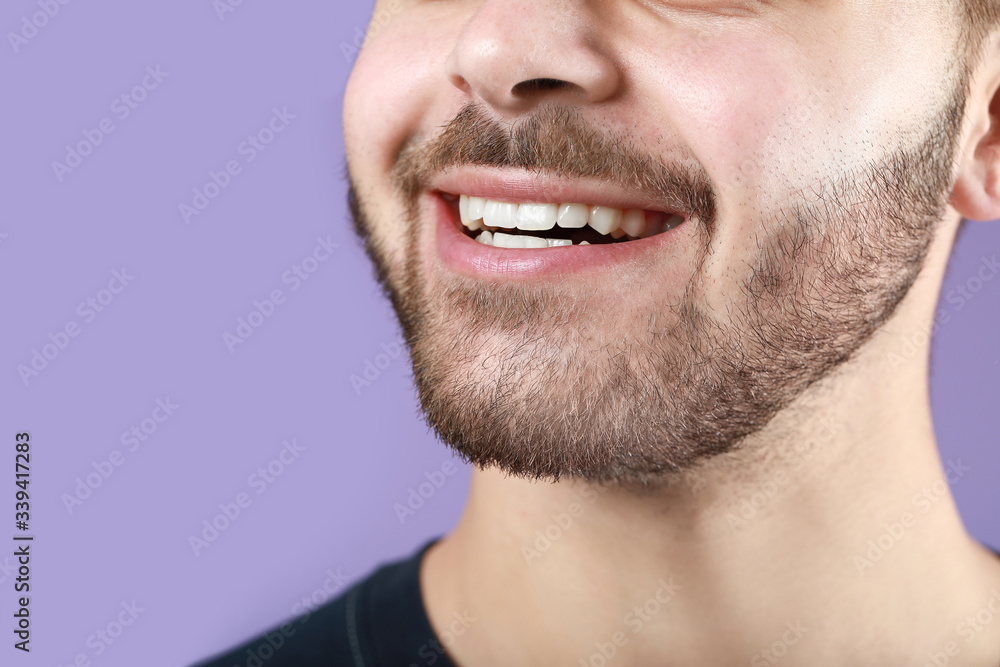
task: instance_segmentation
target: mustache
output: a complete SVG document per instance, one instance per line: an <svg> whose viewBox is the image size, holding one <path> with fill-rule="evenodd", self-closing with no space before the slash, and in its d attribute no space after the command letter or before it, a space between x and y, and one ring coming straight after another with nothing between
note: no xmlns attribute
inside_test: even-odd
<svg viewBox="0 0 1000 667"><path fill-rule="evenodd" d="M410 137L399 152L393 172L394 183L410 205L414 204L433 176L451 168L469 166L522 169L561 177L599 179L632 191L638 188L664 202L669 211L682 213L702 223L710 230L714 225L716 214L716 197L708 174L695 160L688 163L663 162L641 152L625 137L609 135L596 130L574 109L563 107L543 107L528 117L513 124L503 124L478 105L469 103L442 130L436 138L422 142Z"/></svg>

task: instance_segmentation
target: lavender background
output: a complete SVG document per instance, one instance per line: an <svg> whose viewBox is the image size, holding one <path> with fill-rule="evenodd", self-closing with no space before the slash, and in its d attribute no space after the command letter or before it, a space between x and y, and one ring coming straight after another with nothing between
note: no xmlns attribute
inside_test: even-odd
<svg viewBox="0 0 1000 667"><path fill-rule="evenodd" d="M373 2L179 0L170 2L10 0L0 9L2 90L0 260L3 323L0 359L0 470L0 542L13 536L13 434L29 429L32 436L32 651L29 657L11 648L14 602L11 548L0 546L0 663L69 666L81 653L93 666L182 665L216 652L290 616L335 573L356 581L380 561L404 556L457 520L467 487L467 469L448 477L417 513L401 522L393 508L451 457L419 421L404 355L392 357L399 332L347 223L340 109L344 85ZM954 487L967 525L977 538L1000 546L1000 413L1000 278L963 303L942 301L948 319L935 339L932 395L943 456L973 467ZM944 292L973 280L984 257L1000 252L1000 225L972 223L961 238ZM285 299L243 343L228 346L223 337L277 288ZM251 503L197 555L188 541L243 492ZM188 222L178 209L234 160L240 171ZM105 120L114 127L72 171L57 174L52 166ZM276 109L295 115L252 161L240 145L270 123ZM117 449L121 464L83 501L68 508L65 499L102 466ZM143 611L110 646L92 638L134 600ZM251 479L292 441L305 448L267 484ZM134 451L120 441L124 431L144 425L149 434ZM22 378L18 366L31 367L34 350L53 356L37 374ZM150 420L159 400L179 405L161 424ZM105 292L116 270L135 277L118 293ZM337 245L324 261L309 261L320 238ZM127 116L116 98L144 84ZM294 266L313 271L295 289ZM80 328L73 338L58 335L72 321ZM158 84L146 68L167 73Z"/></svg>

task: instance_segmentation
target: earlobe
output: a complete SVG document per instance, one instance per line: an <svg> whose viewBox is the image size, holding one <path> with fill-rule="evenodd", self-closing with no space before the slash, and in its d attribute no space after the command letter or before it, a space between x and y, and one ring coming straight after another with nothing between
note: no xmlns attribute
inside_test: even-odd
<svg viewBox="0 0 1000 667"><path fill-rule="evenodd" d="M1000 219L1000 54L988 65L984 63L979 76L988 84L976 90L975 79L967 107L966 114L970 127L957 156L958 170L950 201L951 206L966 219L985 221Z"/></svg>
<svg viewBox="0 0 1000 667"><path fill-rule="evenodd" d="M1000 150L993 149L985 156L980 146L975 151L960 157L959 170L950 198L950 205L964 218L972 220L983 221L1000 219L1000 164Z"/></svg>

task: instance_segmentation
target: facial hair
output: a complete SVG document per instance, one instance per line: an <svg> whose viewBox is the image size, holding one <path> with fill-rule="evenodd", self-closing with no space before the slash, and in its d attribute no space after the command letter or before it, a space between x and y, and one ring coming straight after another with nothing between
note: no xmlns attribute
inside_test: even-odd
<svg viewBox="0 0 1000 667"><path fill-rule="evenodd" d="M392 273L382 240L374 233L353 181L350 201L356 229L401 323L410 352L416 389L427 424L468 462L528 478L557 480L566 476L602 483L651 484L738 447L814 383L851 358L896 309L916 280L946 209L967 92L958 84L920 142L894 150L862 171L834 174L815 187L800 190L781 208L755 219L757 251L725 313L709 308L703 270L718 222L715 190L706 171L694 160L667 162L642 153L625 138L597 131L574 110L544 107L516 125L502 125L474 104L463 109L436 138L410 141L399 154L394 175L395 189L406 206L406 254L400 270ZM625 334L610 340L601 333L606 322L574 295L545 284L499 284L462 276L428 276L419 259L420 238L434 230L419 217L418 200L433 174L464 165L524 169L571 178L592 178L648 191L689 214L688 224L696 225L700 258L681 298L664 296L628 320Z"/></svg>

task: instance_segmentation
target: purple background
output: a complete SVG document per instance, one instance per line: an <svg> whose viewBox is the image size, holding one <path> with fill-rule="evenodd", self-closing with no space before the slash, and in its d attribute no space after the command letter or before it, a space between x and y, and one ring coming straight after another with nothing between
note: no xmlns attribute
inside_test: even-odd
<svg viewBox="0 0 1000 667"><path fill-rule="evenodd" d="M0 54L3 105L0 255L3 325L0 367L0 437L8 463L0 464L0 541L13 535L13 436L22 430L32 433L33 641L30 657L11 649L10 630L15 598L9 557L0 556L0 663L66 666L82 653L96 666L179 665L207 656L292 615L295 603L322 587L330 569L355 580L381 561L402 556L454 525L467 489L467 469L449 477L419 511L402 523L392 508L451 457L419 421L405 357L377 356L399 339L394 320L347 225L340 108L355 44L367 26L372 2L244 2L220 18L211 0L69 2L15 52L6 36ZM997 410L1000 357L1000 279L990 282L962 308L942 301L950 316L934 343L933 398L943 456L974 467L954 488L964 516L974 536L1000 546L1000 417ZM1000 250L1000 225L971 224L960 241L945 291L974 277L983 257ZM235 521L196 556L187 539L243 492L252 500ZM286 300L231 353L222 337L276 288ZM178 210L233 159L242 171L187 224ZM61 181L51 166L107 117L115 128ZM100 656L87 639L133 600L144 611ZM296 116L251 163L238 151L242 142L268 125L275 107ZM70 513L63 499L117 449L125 461ZM134 452L121 443L121 434L152 416L158 398L180 405ZM80 331L26 384L17 372L71 321ZM296 290L281 277L314 251L318 236L340 245ZM279 455L284 439L306 448L259 494L248 478ZM142 83L147 66L169 73L123 120L113 100ZM9 0L0 11L0 29L17 33L39 8L38 0ZM102 293L121 268L135 278L91 319L77 305ZM351 385L369 369L370 385Z"/></svg>

